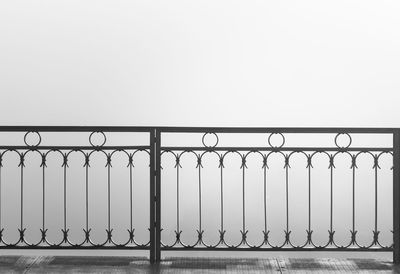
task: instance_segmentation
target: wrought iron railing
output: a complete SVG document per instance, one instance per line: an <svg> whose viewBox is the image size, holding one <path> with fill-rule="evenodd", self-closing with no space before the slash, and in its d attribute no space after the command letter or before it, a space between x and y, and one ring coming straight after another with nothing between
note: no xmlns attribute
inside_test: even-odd
<svg viewBox="0 0 400 274"><path fill-rule="evenodd" d="M390 128L194 128L172 127L3 127L0 132L0 249L108 249L149 250L151 262L161 261L161 250L338 251L392 251L395 264L400 262L400 129ZM340 223L340 215L347 215L349 227L344 228ZM347 165L341 170L338 165ZM341 173L346 172L347 180Z"/></svg>

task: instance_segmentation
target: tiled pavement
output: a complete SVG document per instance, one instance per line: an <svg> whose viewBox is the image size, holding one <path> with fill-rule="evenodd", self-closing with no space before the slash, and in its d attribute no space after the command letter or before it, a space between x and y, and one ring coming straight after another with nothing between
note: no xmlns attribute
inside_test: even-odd
<svg viewBox="0 0 400 274"><path fill-rule="evenodd" d="M390 261L381 259L361 258L354 259L334 258L232 258L176 257L166 257L158 266L149 264L148 259L144 257L76 256L0 256L0 273L172 273L176 274L185 273L299 273L400 273L400 268L394 266Z"/></svg>

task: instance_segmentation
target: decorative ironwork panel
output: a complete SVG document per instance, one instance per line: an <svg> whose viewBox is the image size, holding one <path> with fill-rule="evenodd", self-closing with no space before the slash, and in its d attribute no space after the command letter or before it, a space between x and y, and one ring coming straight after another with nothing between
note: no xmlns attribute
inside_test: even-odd
<svg viewBox="0 0 400 274"><path fill-rule="evenodd" d="M30 128L25 132L20 128L3 128L0 134L0 248L42 248L65 249L71 248L90 249L150 249L149 230L154 221L150 222L151 199L154 195L151 191L152 175L149 166L153 159L150 141L151 129L142 128L126 129L120 132L118 128L59 128L46 127Z"/></svg>
<svg viewBox="0 0 400 274"><path fill-rule="evenodd" d="M386 188L392 185L392 163L393 159L392 134L375 132L353 134L341 131L320 132L273 130L262 133L257 129L255 133L250 129L203 131L199 129L167 131L162 135L161 158L161 187L162 193L161 250L196 249L219 250L325 250L389 251L393 249L392 236L391 222L381 225L380 220L386 217L378 215L380 205L385 205L384 212L392 212L392 206L380 202L378 195L381 185L385 184L385 200L393 193ZM323 213L328 219L324 225L317 215L323 203L326 209ZM316 165L321 166L325 169L324 182L317 176ZM314 191L324 183L326 197L321 200L322 194ZM279 219L280 229L272 223ZM184 175L185 170L191 169L191 175ZM207 218L212 225L204 226ZM361 226L368 221L371 227ZM363 194L368 189L370 196ZM304 174L303 178L294 174ZM348 227L342 228L347 221ZM386 241L380 241L384 235ZM340 215L348 215L347 219ZM303 228L300 232L299 223ZM183 141L185 145L178 144Z"/></svg>

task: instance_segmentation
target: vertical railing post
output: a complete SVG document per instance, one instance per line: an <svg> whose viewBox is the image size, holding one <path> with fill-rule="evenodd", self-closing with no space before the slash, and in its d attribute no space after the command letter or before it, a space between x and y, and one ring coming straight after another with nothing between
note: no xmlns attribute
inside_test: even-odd
<svg viewBox="0 0 400 274"><path fill-rule="evenodd" d="M151 129L150 132L150 229L149 227L150 233L150 263L152 264L156 261L155 252L155 242L156 244L155 235L156 224L155 207L155 203L156 195L155 191L156 173L155 165L156 151L156 136L155 129Z"/></svg>
<svg viewBox="0 0 400 274"><path fill-rule="evenodd" d="M400 264L400 130L396 129L393 134L393 260L394 264Z"/></svg>
<svg viewBox="0 0 400 274"><path fill-rule="evenodd" d="M155 211L156 217L156 224L155 222L156 228L156 235L155 250L155 254L156 262L160 262L161 260L161 131L157 128L156 135L155 155L156 161L155 159L156 179L156 204L155 202L156 207Z"/></svg>

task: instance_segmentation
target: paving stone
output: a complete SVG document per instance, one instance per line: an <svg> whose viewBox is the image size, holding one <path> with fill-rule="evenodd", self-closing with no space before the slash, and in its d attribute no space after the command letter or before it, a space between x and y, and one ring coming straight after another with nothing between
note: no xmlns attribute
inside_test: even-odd
<svg viewBox="0 0 400 274"><path fill-rule="evenodd" d="M101 273L127 273L150 274L156 273L169 274L182 274L186 273L190 274L203 273L207 274L220 273L240 273L244 274L257 273L399 273L399 267L386 260L366 258L367 259L331 258L228 258L182 257L167 257L159 265L151 265L146 257L136 257L84 256L0 256L0 273Z"/></svg>

